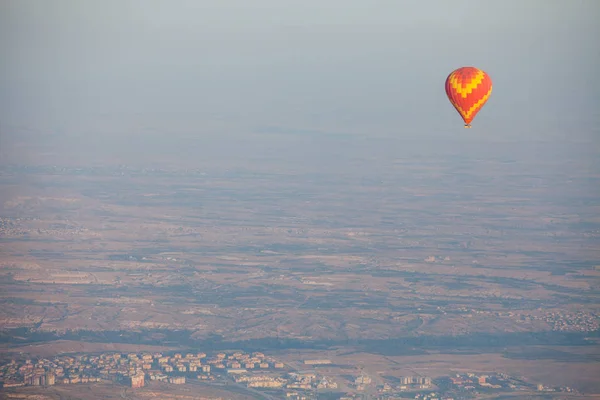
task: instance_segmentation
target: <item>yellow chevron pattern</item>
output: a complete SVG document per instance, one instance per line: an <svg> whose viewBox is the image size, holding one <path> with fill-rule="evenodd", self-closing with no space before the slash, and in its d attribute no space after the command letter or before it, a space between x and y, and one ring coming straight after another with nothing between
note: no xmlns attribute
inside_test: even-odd
<svg viewBox="0 0 600 400"><path fill-rule="evenodd" d="M478 102L477 102L470 107L466 112L457 104L453 101L451 100L452 104L456 107L460 114L464 116L464 118L468 120L472 115L475 112L487 101L491 94L492 90L491 86L489 90ZM462 96L466 98L466 95ZM473 90L472 88L471 91Z"/></svg>
<svg viewBox="0 0 600 400"><path fill-rule="evenodd" d="M479 70L476 74L470 81L465 84L464 85L461 78L459 81L458 74L452 74L449 81L451 86L456 92L456 93L460 94L462 98L466 98L478 86L483 80L485 76L484 72Z"/></svg>

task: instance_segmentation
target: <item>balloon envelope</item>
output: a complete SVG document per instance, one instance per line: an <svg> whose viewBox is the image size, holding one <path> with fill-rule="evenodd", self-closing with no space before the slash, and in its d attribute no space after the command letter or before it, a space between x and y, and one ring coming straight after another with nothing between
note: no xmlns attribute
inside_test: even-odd
<svg viewBox="0 0 600 400"><path fill-rule="evenodd" d="M445 88L448 98L465 122L465 127L470 127L470 123L490 97L492 90L492 82L490 77L483 71L474 67L462 67L455 70L448 75L445 84Z"/></svg>

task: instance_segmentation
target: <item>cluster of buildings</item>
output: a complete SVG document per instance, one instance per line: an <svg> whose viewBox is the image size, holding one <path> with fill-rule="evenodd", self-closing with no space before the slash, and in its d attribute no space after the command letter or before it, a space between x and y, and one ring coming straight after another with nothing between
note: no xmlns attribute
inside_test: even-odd
<svg viewBox="0 0 600 400"><path fill-rule="evenodd" d="M219 353L209 357L204 353L175 354L167 355L160 353L129 354L111 353L96 355L63 356L52 359L26 360L22 362L13 361L0 367L0 387L35 386L49 386L57 384L70 384L109 381L117 382L136 388L145 386L146 379L167 382L174 384L184 384L189 377L200 379L213 380L212 371L225 372L231 374L254 370L283 369L285 365L261 353L246 354L241 352L236 352L232 354Z"/></svg>
<svg viewBox="0 0 600 400"><path fill-rule="evenodd" d="M291 372L282 376L280 375L255 374L251 375L242 374L234 377L234 381L238 383L245 383L247 387L258 388L275 388L288 389L292 390L287 397L294 396L294 390L330 389L337 389L338 385L331 378L310 372Z"/></svg>
<svg viewBox="0 0 600 400"><path fill-rule="evenodd" d="M458 374L449 378L448 390L455 393L468 392L475 393L493 390L504 391L530 391L535 390L542 391L576 392L574 389L567 387L548 388L540 384L534 385L516 377L512 377L502 373L498 373L487 375L478 375L471 373L466 374Z"/></svg>
<svg viewBox="0 0 600 400"><path fill-rule="evenodd" d="M288 400L309 399L315 391L338 391L338 383L334 379L311 371L295 372L285 368L284 364L261 353L232 352L209 355L202 353L175 353L171 354L153 353L107 353L96 355L62 356L49 359L13 361L0 366L0 387L8 388L22 386L46 386L95 382L113 382L136 388L144 387L148 380L166 382L172 384L185 384L188 379L214 380L218 379L222 382L234 382L250 388L280 390ZM481 375L467 373L439 379L434 383L428 376L402 376L393 384L386 382L375 386L371 378L363 374L341 383L350 387L350 392L342 396L350 399L368 391L379 399L397 398L403 392L413 392L416 399L431 400L446 400L471 398L479 393L494 391L547 391L576 392L567 386L554 388L537 385L500 373ZM314 366L331 364L330 360L306 360L303 364Z"/></svg>
<svg viewBox="0 0 600 400"><path fill-rule="evenodd" d="M25 231L19 227L18 221L20 221L20 218L15 219L6 217L0 217L0 236L3 237L16 236L23 235ZM17 221L17 223L14 222Z"/></svg>
<svg viewBox="0 0 600 400"><path fill-rule="evenodd" d="M12 237L26 235L49 235L56 236L75 235L88 232L88 229L72 225L57 223L51 224L45 228L40 227L36 228L24 228L21 222L36 221L40 219L31 217L27 218L22 218L0 217L0 236Z"/></svg>
<svg viewBox="0 0 600 400"><path fill-rule="evenodd" d="M392 385L387 382L377 388L378 393L382 394L398 392L430 389L433 385L432 378L425 376L404 376L399 378L399 384ZM365 385L370 383L370 378L366 377L360 377L355 380L356 389L363 389Z"/></svg>
<svg viewBox="0 0 600 400"><path fill-rule="evenodd" d="M584 311L572 312L560 311L550 312L546 314L533 314L510 311L495 311L479 310L462 306L455 307L453 306L437 306L436 310L443 314L453 313L470 314L481 316L490 316L500 318L508 318L517 323L530 323L534 321L544 322L550 326L552 330L556 331L575 332L591 332L600 330L600 317L597 313Z"/></svg>
<svg viewBox="0 0 600 400"><path fill-rule="evenodd" d="M431 392L431 393L418 394L414 396L416 400L454 400L454 398L453 397L449 397L443 396L435 392Z"/></svg>
<svg viewBox="0 0 600 400"><path fill-rule="evenodd" d="M70 356L62 360L58 359L52 361L44 359L39 360L35 363L28 359L23 363L18 363L14 360L0 367L0 382L1 386L6 388L24 386L51 386L57 384L82 383L86 383L99 381L99 378L90 374L89 368L73 363L73 371L77 372L70 376L65 374L65 370L69 370L73 360Z"/></svg>
<svg viewBox="0 0 600 400"><path fill-rule="evenodd" d="M581 311L575 313L555 312L547 314L542 318L545 322L551 325L554 331L573 331L588 332L600 330L600 316L590 313Z"/></svg>
<svg viewBox="0 0 600 400"><path fill-rule="evenodd" d="M333 378L312 372L289 372L283 375L271 374L236 374L233 378L236 383L244 383L247 387L258 388L267 388L284 390L288 399L297 399L310 398L307 393L312 393L314 390L335 391L339 388L338 384ZM361 374L348 383L352 392L363 392L375 388L377 393L383 398L387 395L391 396L396 393L408 391L415 391L423 389L431 389L433 380L429 377L401 377L399 385L392 386L388 383L374 387L371 377ZM318 363L307 363L313 365L323 365ZM345 396L352 396L350 393Z"/></svg>
<svg viewBox="0 0 600 400"><path fill-rule="evenodd" d="M493 384L489 381L497 381L502 382L506 380L502 377L483 375L477 375L470 373L461 375L459 374L449 378L452 386L468 390L474 390L479 387L501 388L503 386L495 383Z"/></svg>
<svg viewBox="0 0 600 400"><path fill-rule="evenodd" d="M376 385L376 390L379 396L378 398L384 399L391 398L397 398L397 395L403 392L416 392L420 390L424 390L431 389L433 386L432 378L425 376L404 376L399 378L399 383L394 385L387 382L385 382L381 385ZM355 379L354 384L357 391L361 391L365 390L367 385L371 383L371 379L365 376L361 376Z"/></svg>

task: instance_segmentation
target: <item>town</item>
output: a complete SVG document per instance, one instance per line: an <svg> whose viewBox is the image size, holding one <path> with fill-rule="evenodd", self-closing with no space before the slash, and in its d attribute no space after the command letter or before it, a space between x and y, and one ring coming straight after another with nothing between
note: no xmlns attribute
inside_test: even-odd
<svg viewBox="0 0 600 400"><path fill-rule="evenodd" d="M313 399L317 392L339 393L339 399L354 399L368 393L379 399L392 399L401 394L410 394L418 399L441 400L476 398L479 393L510 391L544 391L577 392L570 387L549 387L542 384L534 384L501 373L487 374L460 374L433 379L426 376L406 376L376 384L373 378L361 373L350 380L346 378L327 376L317 372L318 367L333 366L332 360L305 360L300 364L307 369L300 371L260 352L248 353L237 351L231 353L223 352L210 355L201 352L164 354L160 353L108 353L89 355L58 356L52 359L26 359L21 361L13 360L0 366L0 386L3 390L25 386L42 386L81 384L100 382L127 386L134 389L144 387L150 381L157 381L175 385L183 385L191 379L212 383L238 385L248 388L275 391L289 399Z"/></svg>

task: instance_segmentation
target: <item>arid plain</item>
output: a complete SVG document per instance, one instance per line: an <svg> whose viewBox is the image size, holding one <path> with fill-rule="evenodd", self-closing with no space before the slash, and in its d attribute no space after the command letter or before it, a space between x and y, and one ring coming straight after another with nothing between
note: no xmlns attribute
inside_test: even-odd
<svg viewBox="0 0 600 400"><path fill-rule="evenodd" d="M1 318L3 359L112 351L174 351L194 348L263 351L290 365L311 358L325 358L349 368L328 374L342 376L350 370L363 371L382 384L388 376L425 375L435 378L460 373L503 373L521 377L529 382L573 387L585 394L599 393L600 359L599 333L600 313L600 174L586 157L555 161L550 154L535 156L501 143L495 153L481 155L476 147L426 156L406 152L378 154L375 145L332 138L326 142L334 154L331 158L313 152L304 165L297 154L285 163L286 146L310 146L297 138L279 142L278 147L236 163L230 160L194 165L192 156L157 166L148 162L87 164L81 159L62 160L46 155L26 163L6 162L0 169ZM352 155L340 155L346 146Z"/></svg>

